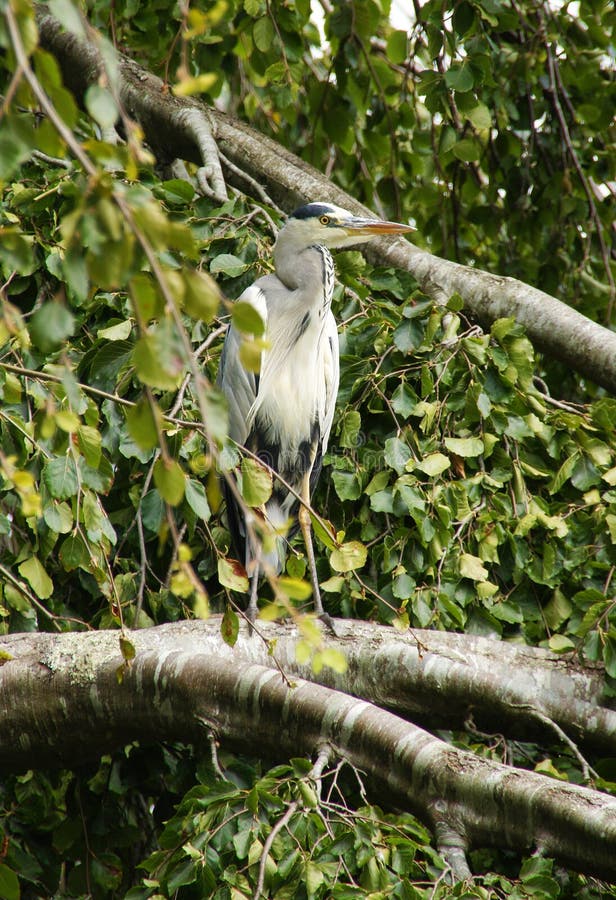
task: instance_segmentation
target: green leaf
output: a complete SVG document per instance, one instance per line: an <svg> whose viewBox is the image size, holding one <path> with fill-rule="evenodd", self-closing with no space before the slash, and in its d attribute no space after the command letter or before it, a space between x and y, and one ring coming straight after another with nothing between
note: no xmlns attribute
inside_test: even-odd
<svg viewBox="0 0 616 900"><path fill-rule="evenodd" d="M343 674L348 669L348 662L344 653L339 649L331 647L325 647L320 653L320 659L323 665L328 667L339 674Z"/></svg>
<svg viewBox="0 0 616 900"><path fill-rule="evenodd" d="M184 205L190 202L195 195L195 189L190 182L177 178L173 178L161 183L160 188L160 192L167 201L171 202L175 202L180 205Z"/></svg>
<svg viewBox="0 0 616 900"><path fill-rule="evenodd" d="M237 257L231 254L224 253L215 257L210 264L210 271L213 275L221 273L230 277L237 277L248 269L249 265Z"/></svg>
<svg viewBox="0 0 616 900"><path fill-rule="evenodd" d="M131 319L126 319L109 326L98 330L97 334L99 338L111 341L116 341L125 340L129 338L131 334L133 324Z"/></svg>
<svg viewBox="0 0 616 900"><path fill-rule="evenodd" d="M217 566L218 572L218 578L221 585L235 591L242 593L247 593L249 585L249 581L244 568L237 560L219 557Z"/></svg>
<svg viewBox="0 0 616 900"><path fill-rule="evenodd" d="M133 643L125 634L121 633L119 636L119 642L121 651L123 658L127 663L135 659L137 651Z"/></svg>
<svg viewBox="0 0 616 900"><path fill-rule="evenodd" d="M253 38L256 48L265 54L272 49L272 45L275 39L275 32L270 16L266 16L259 19L254 23L253 30Z"/></svg>
<svg viewBox="0 0 616 900"><path fill-rule="evenodd" d="M204 395L204 403L206 411L205 423L211 437L221 446L227 437L228 423L228 411L226 399L218 390L207 390Z"/></svg>
<svg viewBox="0 0 616 900"><path fill-rule="evenodd" d="M612 678L616 678L616 639L610 635L606 637L603 650L603 659L605 666L606 673Z"/></svg>
<svg viewBox="0 0 616 900"><path fill-rule="evenodd" d="M357 447L360 441L361 419L360 413L356 410L350 410L346 412L342 421L342 429L340 437L340 446L347 448L353 448Z"/></svg>
<svg viewBox="0 0 616 900"><path fill-rule="evenodd" d="M146 385L164 390L172 390L177 388L184 373L184 364L179 355L173 355L171 348L164 345L165 335L158 332L143 335L138 341L133 351L132 357L138 377Z"/></svg>
<svg viewBox="0 0 616 900"><path fill-rule="evenodd" d="M304 601L310 598L312 594L312 588L310 584L302 579L285 576L279 576L277 585L284 594L291 599L299 601Z"/></svg>
<svg viewBox="0 0 616 900"><path fill-rule="evenodd" d="M8 276L13 270L22 275L30 275L36 268L36 261L32 237L24 234L16 228L6 227L0 227L0 260ZM0 151L3 145L0 141ZM3 167L0 162L0 172Z"/></svg>
<svg viewBox="0 0 616 900"><path fill-rule="evenodd" d="M85 38L83 22L78 10L71 0L49 0L49 4L50 11L56 20L62 23L63 28L81 38Z"/></svg>
<svg viewBox="0 0 616 900"><path fill-rule="evenodd" d="M184 859L172 868L170 873L167 878L167 888L172 895L176 893L181 886L192 884L196 881L197 875L197 861L192 859Z"/></svg>
<svg viewBox="0 0 616 900"><path fill-rule="evenodd" d="M492 116L487 106L483 103L479 103L466 114L468 118L476 129L482 130L490 128L492 123Z"/></svg>
<svg viewBox="0 0 616 900"><path fill-rule="evenodd" d="M305 866L304 875L306 888L309 897L314 897L323 883L325 877L323 872L315 863L308 861Z"/></svg>
<svg viewBox="0 0 616 900"><path fill-rule="evenodd" d="M229 606L227 606L221 622L221 635L226 644L231 647L235 647L239 633L239 618L236 612Z"/></svg>
<svg viewBox="0 0 616 900"><path fill-rule="evenodd" d="M445 74L445 82L447 87L458 92L465 92L471 90L474 84L474 80L472 72L469 65L464 63L460 64L455 63L451 67Z"/></svg>
<svg viewBox="0 0 616 900"><path fill-rule="evenodd" d="M330 558L330 563L333 570L337 572L348 572L363 567L367 558L367 547L359 541L350 541L341 545L332 551Z"/></svg>
<svg viewBox="0 0 616 900"><path fill-rule="evenodd" d="M26 135L21 133L19 126L14 127L11 116L7 115L4 120L2 129L0 133L0 181L6 182L10 180L17 171L21 164L28 159L33 149L34 136L30 132L26 141ZM0 261L6 265L6 275L16 267L6 258L13 255L12 250L6 255L2 244L2 238L7 229L0 229ZM33 255L30 248L29 254L23 253L19 254L24 265L32 271ZM26 241L22 244L24 251L26 248Z"/></svg>
<svg viewBox="0 0 616 900"><path fill-rule="evenodd" d="M176 96L184 97L207 92L215 85L218 80L217 74L213 72L204 72L194 76L185 76L173 86L173 91Z"/></svg>
<svg viewBox="0 0 616 900"><path fill-rule="evenodd" d="M398 30L392 31L387 40L386 45L386 53L389 60L395 65L401 64L407 59L409 41L407 31Z"/></svg>
<svg viewBox="0 0 616 900"><path fill-rule="evenodd" d="M569 617L573 610L573 606L560 588L556 588L550 600L543 608L543 615L548 626L551 630L555 630L561 626Z"/></svg>
<svg viewBox="0 0 616 900"><path fill-rule="evenodd" d="M335 531L332 525L329 521L315 517L311 513L311 523L314 534L329 550L333 550L336 546Z"/></svg>
<svg viewBox="0 0 616 900"><path fill-rule="evenodd" d="M61 457L57 457L47 461L43 469L43 479L52 497L63 500L75 496L79 489L79 478L76 464L73 455L69 453Z"/></svg>
<svg viewBox="0 0 616 900"><path fill-rule="evenodd" d="M464 577L469 578L475 581L488 581L488 571L484 566L480 558L467 553L460 554L459 567L460 574Z"/></svg>
<svg viewBox="0 0 616 900"><path fill-rule="evenodd" d="M475 22L475 13L471 4L463 0L458 3L454 10L452 21L455 31L461 36L467 33Z"/></svg>
<svg viewBox="0 0 616 900"><path fill-rule="evenodd" d="M0 862L0 897L3 900L20 900L21 895L19 881L15 872L4 863Z"/></svg>
<svg viewBox="0 0 616 900"><path fill-rule="evenodd" d="M259 312L252 303L241 301L237 301L232 308L232 323L236 329L246 334L250 334L259 337L263 335L265 330L265 324Z"/></svg>
<svg viewBox="0 0 616 900"><path fill-rule="evenodd" d="M193 479L189 478L186 480L185 493L186 501L195 514L202 520L207 522L211 516L211 512L204 485L200 482Z"/></svg>
<svg viewBox="0 0 616 900"><path fill-rule="evenodd" d="M59 534L66 534L70 532L73 526L73 516L70 507L65 502L59 503L55 502L46 505L43 511L43 517L46 524L51 530Z"/></svg>
<svg viewBox="0 0 616 900"><path fill-rule="evenodd" d="M588 457L582 456L577 461L571 476L571 481L573 485L581 491L585 491L601 482L601 475L595 466Z"/></svg>
<svg viewBox="0 0 616 900"><path fill-rule="evenodd" d="M441 453L437 452L429 455L421 460L413 463L413 468L418 469L428 475L433 477L440 474L450 467L451 463L448 457Z"/></svg>
<svg viewBox="0 0 616 900"><path fill-rule="evenodd" d="M92 117L101 128L108 129L114 126L119 116L119 111L111 92L101 85L97 83L89 86L86 91L84 97L86 108Z"/></svg>
<svg viewBox="0 0 616 900"><path fill-rule="evenodd" d="M63 410L61 409L56 412L53 418L58 428L70 434L74 433L79 426L80 420L76 414L70 410Z"/></svg>
<svg viewBox="0 0 616 900"><path fill-rule="evenodd" d="M53 594L53 583L42 564L36 556L32 556L21 563L18 567L19 573L26 579L36 596L40 599L47 599Z"/></svg>
<svg viewBox="0 0 616 900"><path fill-rule="evenodd" d="M206 322L210 322L218 311L220 303L220 291L215 281L206 273L196 270L188 270L183 273L184 284L185 288L183 305L185 310L192 318Z"/></svg>
<svg viewBox="0 0 616 900"><path fill-rule="evenodd" d="M448 450L458 456L466 458L480 456L484 451L484 444L481 438L474 437L462 438L444 437L444 444Z"/></svg>
<svg viewBox="0 0 616 900"><path fill-rule="evenodd" d="M97 469L101 461L102 447L102 436L98 429L88 425L80 424L77 430L77 443L80 451L87 464L93 468Z"/></svg>
<svg viewBox="0 0 616 900"><path fill-rule="evenodd" d="M411 458L411 453L407 444L395 436L394 438L389 438L385 441L384 454L385 463L392 468L400 475L405 471L406 465Z"/></svg>
<svg viewBox="0 0 616 900"><path fill-rule="evenodd" d="M128 431L131 437L142 450L150 450L159 444L159 434L155 415L162 419L157 403L153 412L152 404L145 398L141 398L135 407L126 408L125 413Z"/></svg>
<svg viewBox="0 0 616 900"><path fill-rule="evenodd" d="M153 472L154 483L162 498L171 506L178 506L184 497L187 478L183 470L178 461L171 459L164 459L161 455L154 465Z"/></svg>
<svg viewBox="0 0 616 900"><path fill-rule="evenodd" d="M64 541L60 549L59 557L65 571L71 571L75 569L80 568L86 571L90 571L92 567L92 562L90 553L80 534L76 533L68 536Z"/></svg>
<svg viewBox="0 0 616 900"><path fill-rule="evenodd" d="M391 398L392 407L397 414L405 418L411 415L417 403L417 397L410 387L406 382L401 382L394 392Z"/></svg>
<svg viewBox="0 0 616 900"><path fill-rule="evenodd" d="M255 507L261 506L268 501L271 495L273 487L272 476L259 462L248 457L243 457L241 464L241 485L240 489L243 497L248 506Z"/></svg>
<svg viewBox="0 0 616 900"><path fill-rule="evenodd" d="M62 345L67 338L73 334L75 325L74 315L63 305L55 300L43 304L33 315L29 324L29 330L33 343L44 353L48 353Z"/></svg>
<svg viewBox="0 0 616 900"><path fill-rule="evenodd" d="M338 497L342 500L356 500L362 495L361 486L355 474L355 473L334 470L332 473L332 479Z"/></svg>
<svg viewBox="0 0 616 900"><path fill-rule="evenodd" d="M463 162L471 162L478 161L481 156L481 149L474 139L464 138L456 142L452 149L453 155Z"/></svg>
<svg viewBox="0 0 616 900"><path fill-rule="evenodd" d="M130 279L129 286L132 302L143 320L147 323L152 319L162 315L164 307L164 302L158 286L154 281L149 273L137 273L132 279Z"/></svg>
<svg viewBox="0 0 616 900"><path fill-rule="evenodd" d="M555 653L563 653L575 650L576 645L567 635L557 634L551 636L548 642L548 646L551 651Z"/></svg>

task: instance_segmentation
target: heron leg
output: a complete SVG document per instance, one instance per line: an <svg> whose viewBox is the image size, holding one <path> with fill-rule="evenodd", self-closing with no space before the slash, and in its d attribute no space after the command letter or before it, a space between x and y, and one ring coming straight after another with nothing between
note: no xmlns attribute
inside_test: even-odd
<svg viewBox="0 0 616 900"><path fill-rule="evenodd" d="M304 542L310 570L313 593L314 608L317 615L332 634L336 635L331 617L323 609L314 553L309 509L306 505L300 504L298 519ZM303 477L301 496L307 505L310 500L310 472Z"/></svg>
<svg viewBox="0 0 616 900"><path fill-rule="evenodd" d="M246 569L248 573L252 566L252 571L250 575L250 587L249 602L246 610L246 614L249 624L249 635L254 631L252 627L258 616L258 586L259 578L261 573L260 558L261 549L259 545L255 546L253 555L249 551L247 541L246 556Z"/></svg>
<svg viewBox="0 0 616 900"><path fill-rule="evenodd" d="M258 614L257 595L258 582L260 573L258 564L255 564L251 578L249 603L246 612L248 618L251 625L254 624Z"/></svg>

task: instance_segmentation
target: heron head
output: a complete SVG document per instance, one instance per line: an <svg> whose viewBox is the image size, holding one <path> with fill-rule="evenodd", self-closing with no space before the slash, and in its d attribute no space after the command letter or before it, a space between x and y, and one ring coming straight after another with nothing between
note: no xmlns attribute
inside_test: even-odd
<svg viewBox="0 0 616 900"><path fill-rule="evenodd" d="M321 202L312 202L297 209L289 218L284 228L285 232L292 230L296 241L303 243L307 247L313 244L318 244L331 248L339 248L365 242L375 236L407 233L416 230L411 226L398 223L356 216L344 209L329 203Z"/></svg>

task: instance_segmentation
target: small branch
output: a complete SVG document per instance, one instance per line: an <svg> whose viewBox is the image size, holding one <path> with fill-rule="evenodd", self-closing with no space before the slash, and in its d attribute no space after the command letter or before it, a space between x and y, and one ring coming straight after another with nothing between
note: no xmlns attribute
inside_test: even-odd
<svg viewBox="0 0 616 900"><path fill-rule="evenodd" d="M529 711L532 716L552 730L562 742L566 744L572 752L580 764L585 782L589 783L593 780L597 781L600 777L596 771L591 767L580 751L577 745L556 722L533 705L529 704L522 707Z"/></svg>
<svg viewBox="0 0 616 900"><path fill-rule="evenodd" d="M211 759L213 768L218 777L224 781L226 777L220 765L218 758L218 744L215 731L212 722L204 717L200 716L197 718L201 722L205 729L207 738L210 748Z"/></svg>
<svg viewBox="0 0 616 900"><path fill-rule="evenodd" d="M263 845L257 882L253 896L253 900L260 900L263 890L268 854L276 837L280 832L288 823L299 807L298 801L292 801L284 815L276 822Z"/></svg>

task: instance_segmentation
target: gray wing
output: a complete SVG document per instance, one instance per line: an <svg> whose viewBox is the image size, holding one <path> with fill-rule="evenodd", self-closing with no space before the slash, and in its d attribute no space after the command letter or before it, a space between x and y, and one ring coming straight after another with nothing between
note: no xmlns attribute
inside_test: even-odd
<svg viewBox="0 0 616 900"><path fill-rule="evenodd" d="M217 383L227 400L229 412L229 436L240 444L244 444L248 434L247 418L257 396L259 375L246 370L241 362L239 352L243 336L231 324L225 339L217 379ZM265 295L256 282L246 289L239 298L240 301L249 303L255 307L267 326L267 307Z"/></svg>

